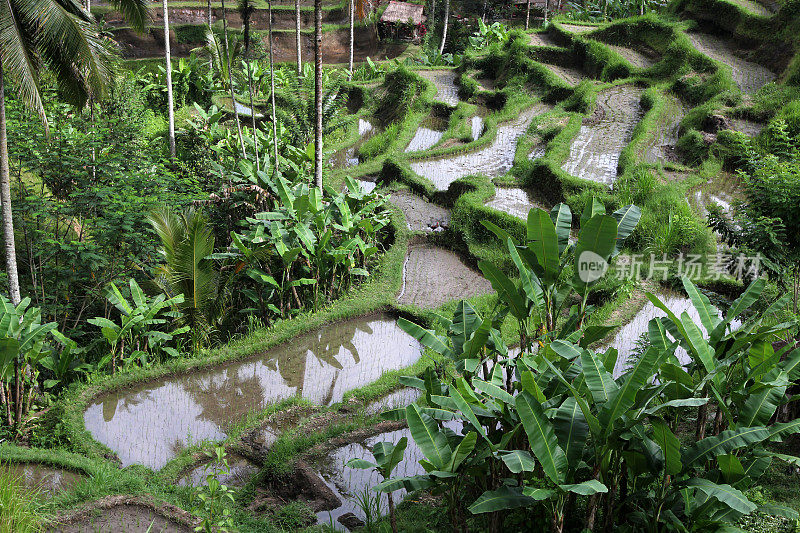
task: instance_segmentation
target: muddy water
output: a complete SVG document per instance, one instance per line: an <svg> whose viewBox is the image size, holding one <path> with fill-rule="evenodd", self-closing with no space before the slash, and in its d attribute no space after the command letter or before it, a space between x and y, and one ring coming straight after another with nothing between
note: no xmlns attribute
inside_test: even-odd
<svg viewBox="0 0 800 533"><path fill-rule="evenodd" d="M347 168L355 166L359 164L359 159L357 155L357 150L370 138L379 132L369 121L359 118L359 139L352 145L337 152L330 157L329 162L335 168Z"/></svg>
<svg viewBox="0 0 800 533"><path fill-rule="evenodd" d="M742 182L736 175L728 173L721 173L712 180L702 185L692 192L689 198L689 202L700 215L704 217L708 216L708 206L715 204L720 206L724 212L730 213L733 205L736 201L744 199L744 194Z"/></svg>
<svg viewBox="0 0 800 533"><path fill-rule="evenodd" d="M571 146L569 155L562 168L567 172L577 177L611 185L617 176L617 167L621 151L630 140L633 131L641 116L640 101L642 89L631 86L623 85L602 91L597 98L597 107L593 115L586 118Z"/></svg>
<svg viewBox="0 0 800 533"><path fill-rule="evenodd" d="M403 286L397 300L402 304L414 305L421 308L434 308L451 301L491 292L491 284L479 273L472 269L456 254L446 249L428 244L410 245L403 272Z"/></svg>
<svg viewBox="0 0 800 533"><path fill-rule="evenodd" d="M407 221L408 228L413 231L441 231L449 226L450 216L450 212L446 209L431 203L409 191L399 191L391 193L390 201L402 211Z"/></svg>
<svg viewBox="0 0 800 533"><path fill-rule="evenodd" d="M697 50L715 60L725 64L731 68L733 80L744 93L752 94L768 83L773 82L776 76L768 69L756 63L745 60L734 54L735 47L731 42L706 33L689 33L688 36Z"/></svg>
<svg viewBox="0 0 800 533"><path fill-rule="evenodd" d="M445 120L437 117L428 117L418 128L414 136L405 150L407 152L423 151L431 148L442 139L444 132L447 128L447 124Z"/></svg>
<svg viewBox="0 0 800 533"><path fill-rule="evenodd" d="M85 426L94 438L116 452L123 465L142 464L154 469L160 469L191 442L220 440L226 437L225 426L279 399L299 395L323 406L341 400L346 391L371 383L387 370L407 367L421 357L421 347L413 338L399 329L395 320L387 315L380 314L352 319L326 326L245 360L209 369L202 369L103 396L90 405L84 415Z"/></svg>
<svg viewBox="0 0 800 533"><path fill-rule="evenodd" d="M455 72L450 70L421 70L416 73L436 86L437 93L434 99L451 106L456 106L459 102L457 85L455 84L457 76Z"/></svg>
<svg viewBox="0 0 800 533"><path fill-rule="evenodd" d="M341 499L342 505L336 509L317 513L318 523L329 523L331 517L334 522L341 516L350 512L363 519L364 515L357 503L357 497L364 494L365 489L373 499L379 494L371 489L383 480L374 470L364 470L347 467L346 464L352 457L374 462L371 450L376 443L383 442L397 443L402 437L406 437L408 441L403 460L393 472L392 477L401 477L425 474L418 461L425 458L420 449L414 441L408 428L377 435L362 442L353 443L335 450L320 466L320 473L323 480ZM388 513L388 503L384 494L380 494L380 502L382 515ZM458 434L463 424L459 422L452 421L444 424ZM396 504L404 498L407 493L403 490L392 493Z"/></svg>
<svg viewBox="0 0 800 533"><path fill-rule="evenodd" d="M20 478L22 483L26 488L39 491L48 495L64 491L69 490L76 484L86 478L81 474L68 470L53 467L36 463L12 463L2 465L1 468L6 469L10 472L12 476Z"/></svg>
<svg viewBox="0 0 800 533"><path fill-rule="evenodd" d="M524 111L511 121L498 126L496 138L490 145L477 151L425 160L414 161L410 164L413 171L432 182L438 190L447 190L451 183L464 176L476 174L482 174L492 177L503 175L512 167L518 139L524 134L535 117L547 111L549 107L543 104L537 104Z"/></svg>
<svg viewBox="0 0 800 533"><path fill-rule="evenodd" d="M618 350L619 354L613 373L615 378L620 376L628 366L628 357L635 349L638 341L642 335L647 333L649 321L657 317L665 317L666 313L656 307L648 300L640 311L635 315L633 319L619 330L610 345ZM699 315L688 297L673 292L662 292L656 295L678 318L685 312L690 316L692 320L702 328ZM690 357L684 349L678 348L675 353L679 361L684 365L690 362ZM733 328L740 326L738 322L734 321Z"/></svg>
<svg viewBox="0 0 800 533"><path fill-rule="evenodd" d="M97 514L66 525L55 526L47 531L63 533L111 532L116 533L191 533L191 529L166 518L144 506L138 505L120 505L106 509L102 509Z"/></svg>
<svg viewBox="0 0 800 533"><path fill-rule="evenodd" d="M486 205L493 208L507 213L524 220L527 220L528 212L533 208L546 209L532 194L520 188L514 188L496 187L494 198L487 202Z"/></svg>
<svg viewBox="0 0 800 533"><path fill-rule="evenodd" d="M222 483L234 487L243 487L259 470L258 466L241 456L232 454L227 457L230 473L222 473L216 477ZM208 467L208 463L204 463L194 468L181 477L177 483L181 486L205 486L207 481L207 476L211 471Z"/></svg>

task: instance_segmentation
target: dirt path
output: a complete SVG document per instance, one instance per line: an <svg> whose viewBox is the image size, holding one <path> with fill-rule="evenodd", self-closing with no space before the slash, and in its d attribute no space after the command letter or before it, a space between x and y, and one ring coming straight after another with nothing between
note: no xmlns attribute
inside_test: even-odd
<svg viewBox="0 0 800 533"><path fill-rule="evenodd" d="M752 0L728 0L733 3L743 8L753 14L766 17L771 16L775 12L768 7L757 2Z"/></svg>
<svg viewBox="0 0 800 533"><path fill-rule="evenodd" d="M692 43L697 50L711 58L724 64L731 68L733 80L744 93L751 94L756 92L765 85L773 81L777 77L770 70L759 64L741 58L735 55L735 47L731 42L709 34L692 32L687 34Z"/></svg>
<svg viewBox="0 0 800 533"><path fill-rule="evenodd" d="M534 33L528 34L529 40L529 45L535 47L555 47L560 46L553 39L550 35L544 32L540 32L538 33Z"/></svg>
<svg viewBox="0 0 800 533"><path fill-rule="evenodd" d="M592 116L586 118L571 146L569 156L562 167L566 172L581 178L611 185L617 176L617 167L621 151L630 140L633 131L641 116L640 100L643 89L634 86L622 85L605 90L598 95L596 109Z"/></svg>
<svg viewBox="0 0 800 533"><path fill-rule="evenodd" d="M435 85L437 89L437 93L435 99L451 106L455 106L459 103L458 93L458 89L456 85L456 73L451 70L420 70L415 72Z"/></svg>
<svg viewBox="0 0 800 533"><path fill-rule="evenodd" d="M541 63L544 65L558 76L569 84L574 86L581 82L582 80L588 77L580 70L575 68L562 66L548 63Z"/></svg>
<svg viewBox="0 0 800 533"><path fill-rule="evenodd" d="M590 25L584 26L586 25L566 24L559 24L563 29L571 33L582 34L590 32L597 29L599 27L594 25Z"/></svg>
<svg viewBox="0 0 800 533"><path fill-rule="evenodd" d="M491 292L491 284L479 273L470 268L458 255L447 249L427 244L411 245L404 267L404 281L402 290L398 297L398 303L412 305L422 308L434 308L449 302Z"/></svg>
<svg viewBox="0 0 800 533"><path fill-rule="evenodd" d="M503 175L512 167L515 154L517 141L525 132L535 117L551 109L543 104L537 104L522 112L510 122L498 125L496 138L490 145L482 149L472 152L426 160L415 161L411 163L412 170L421 176L429 180L440 190L447 190L451 183L462 177L477 174L482 174L492 177Z"/></svg>

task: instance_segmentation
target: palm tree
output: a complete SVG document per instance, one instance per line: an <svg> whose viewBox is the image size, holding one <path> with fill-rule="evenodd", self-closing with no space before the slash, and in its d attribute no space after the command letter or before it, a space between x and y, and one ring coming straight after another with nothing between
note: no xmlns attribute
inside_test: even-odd
<svg viewBox="0 0 800 533"><path fill-rule="evenodd" d="M232 73L231 60L229 60L227 66L227 75L234 118L237 129L237 133L243 158L247 158L243 137L239 114L236 108L236 101L235 97ZM223 28L224 46L226 55L232 59L232 55L230 51L227 29L227 20L225 4L224 0L221 1ZM252 108L250 112L255 112Z"/></svg>
<svg viewBox="0 0 800 533"><path fill-rule="evenodd" d="M103 94L109 72L108 65L111 54L109 49L94 27L91 15L75 0L6 0L0 6L0 97L0 192L7 273L11 302L16 307L22 301L17 268L10 184L10 173L5 102L5 79L14 85L23 104L40 116L47 133L48 123L39 84L39 75L41 67L49 67L65 101L81 108L91 99ZM124 15L135 28L143 29L148 16L146 0L113 0L112 4ZM19 353L14 360L14 384L11 400L19 413L24 395L22 384L23 365Z"/></svg>
<svg viewBox="0 0 800 533"><path fill-rule="evenodd" d="M296 41L296 51L297 73L298 77L302 75L301 43L301 21L300 0L295 0L295 19Z"/></svg>
<svg viewBox="0 0 800 533"><path fill-rule="evenodd" d="M205 341L215 325L223 307L219 299L219 275L210 256L214 252L215 237L207 219L199 212L191 208L177 215L165 206L148 214L148 221L158 235L162 245L159 250L165 262L157 270L155 280L160 289L170 296L184 295L184 302L179 305L186 323L190 326L195 350Z"/></svg>
<svg viewBox="0 0 800 533"><path fill-rule="evenodd" d="M527 0L526 7L526 9L525 30L529 30L529 20L530 16L531 0Z"/></svg>
<svg viewBox="0 0 800 533"><path fill-rule="evenodd" d="M278 147L276 116L275 91L274 62L273 64L273 42L272 19L272 13L271 0L268 0L269 22L268 30L270 75L271 97L271 113L273 136L274 158L273 169L276 169L278 164Z"/></svg>
<svg viewBox="0 0 800 533"><path fill-rule="evenodd" d="M320 191L323 192L322 175L323 162L322 159L322 130L323 126L322 121L323 114L322 109L322 52L321 48L322 42L322 9L321 0L314 0L315 12L315 115L316 119L315 124L315 182Z"/></svg>
<svg viewBox="0 0 800 533"><path fill-rule="evenodd" d="M440 55L443 54L445 46L447 34L449 16L450 6L450 0L445 0L445 10L443 24L443 31L442 38L439 50Z"/></svg>
<svg viewBox="0 0 800 533"><path fill-rule="evenodd" d="M354 25L355 9L354 0L349 0L349 39L350 37L349 46L349 66L348 79L352 80L354 65Z"/></svg>
<svg viewBox="0 0 800 533"><path fill-rule="evenodd" d="M168 7L167 0L163 0L163 13L164 27L165 49L167 98L168 130L170 157L174 160L176 153L173 94L170 43L168 12Z"/></svg>
<svg viewBox="0 0 800 533"><path fill-rule="evenodd" d="M238 10L241 16L243 26L244 52L248 83L249 99L250 110L252 125L252 131L256 165L256 169L260 171L260 163L258 147L258 141L256 135L256 113L254 103L254 99L252 73L250 59L250 19L255 9L251 0L240 0ZM271 6L269 13L271 28Z"/></svg>

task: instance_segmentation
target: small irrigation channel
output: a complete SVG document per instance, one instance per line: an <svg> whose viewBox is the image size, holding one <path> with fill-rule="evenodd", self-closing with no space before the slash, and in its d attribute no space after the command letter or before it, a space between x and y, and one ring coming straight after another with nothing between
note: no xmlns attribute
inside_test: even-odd
<svg viewBox="0 0 800 533"><path fill-rule="evenodd" d="M733 79L743 93L753 94L767 84L775 80L776 76L773 72L761 65L741 58L736 55L736 48L733 43L725 39L706 33L692 32L687 35L696 49L709 57L730 67Z"/></svg>
<svg viewBox="0 0 800 533"><path fill-rule="evenodd" d="M140 464L158 470L191 443L224 440L226 426L278 400L296 396L308 399L319 405L328 405L341 400L345 392L375 382L385 371L406 368L421 358L422 348L418 342L399 328L395 319L387 314L374 314L324 326L316 331L302 335L286 343L240 361L178 375L101 396L90 405L84 414L85 426L94 438L115 452L123 465Z"/></svg>
<svg viewBox="0 0 800 533"><path fill-rule="evenodd" d="M642 115L640 101L643 89L628 85L622 85L604 90L598 94L596 109L592 115L585 118L578 134L571 144L569 156L562 166L563 170L579 178L606 184L612 185L617 176L617 168L620 155L624 147L630 140L634 129Z"/></svg>
<svg viewBox="0 0 800 533"><path fill-rule="evenodd" d="M416 173L432 182L438 190L447 190L451 183L462 177L477 174L483 174L489 177L503 176L512 167L516 151L517 141L523 136L535 117L551 109L546 104L537 104L521 112L521 113L511 121L498 125L496 137L489 146L475 151L415 161L411 162L411 169Z"/></svg>

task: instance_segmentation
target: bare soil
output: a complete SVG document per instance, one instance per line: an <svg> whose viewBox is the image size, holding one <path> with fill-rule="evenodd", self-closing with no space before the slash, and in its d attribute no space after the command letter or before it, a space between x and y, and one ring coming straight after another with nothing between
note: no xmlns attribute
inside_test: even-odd
<svg viewBox="0 0 800 533"><path fill-rule="evenodd" d="M413 231L439 231L444 229L449 226L450 214L448 210L437 205L431 203L409 191L399 191L391 193L390 201L402 211L405 216L409 229Z"/></svg>
<svg viewBox="0 0 800 533"><path fill-rule="evenodd" d="M734 81L744 93L751 94L756 92L762 87L776 78L775 74L767 68L759 64L741 58L736 47L732 42L710 34L695 32L687 34L697 50L713 59L731 67L732 77Z"/></svg>
<svg viewBox="0 0 800 533"><path fill-rule="evenodd" d="M427 244L410 246L404 269L404 284L398 299L399 303L412 305L422 308L434 308L449 302L491 292L491 284L482 275L471 268L455 253L447 249Z"/></svg>
<svg viewBox="0 0 800 533"><path fill-rule="evenodd" d="M123 495L105 497L89 504L70 514L57 517L56 522L48 531L62 533L84 533L88 532L109 533L191 533L196 523L195 519L186 511L170 504L154 502L148 499Z"/></svg>

